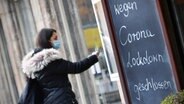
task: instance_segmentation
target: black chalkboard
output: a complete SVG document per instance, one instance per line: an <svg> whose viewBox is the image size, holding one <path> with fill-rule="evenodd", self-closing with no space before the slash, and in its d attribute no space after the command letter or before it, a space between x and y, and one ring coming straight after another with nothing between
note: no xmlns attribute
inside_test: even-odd
<svg viewBox="0 0 184 104"><path fill-rule="evenodd" d="M171 93L176 92L176 85L172 70L171 60L168 53L168 48L166 45L165 39L157 7L156 0L107 0L107 6L109 9L109 13L112 19L112 24L114 31L115 38L119 53L121 63L123 66L123 74L125 77L126 82L127 80L128 91L130 95L130 99L132 104L160 104L161 100L165 97Z"/></svg>

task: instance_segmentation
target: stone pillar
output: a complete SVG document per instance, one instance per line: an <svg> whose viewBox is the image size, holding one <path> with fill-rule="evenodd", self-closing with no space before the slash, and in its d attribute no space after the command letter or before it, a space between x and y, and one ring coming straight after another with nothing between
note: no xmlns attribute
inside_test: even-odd
<svg viewBox="0 0 184 104"><path fill-rule="evenodd" d="M33 15L35 22L34 20L37 32L43 28L44 26L44 20L42 14L40 4L39 6L40 2L39 4L40 1L41 0L30 0L31 8Z"/></svg>
<svg viewBox="0 0 184 104"><path fill-rule="evenodd" d="M15 77L15 74L16 76L18 70L15 68L17 68L17 64L14 58L16 54L14 49L16 44L10 44L14 42L15 42L12 37L14 34L14 31L10 31L12 30L12 27L11 26L13 25L11 19L10 19L12 15L9 12L11 11L12 3L8 0L9 1L1 0L0 7L1 5L0 18L0 51L1 49L0 56L0 74L1 72L0 79L0 99L0 103L5 104L16 104L18 99L18 93L17 86L16 82L19 80L20 81L18 77ZM12 11L11 13L13 13ZM12 33L13 35L11 35ZM14 57L13 56L14 53Z"/></svg>
<svg viewBox="0 0 184 104"><path fill-rule="evenodd" d="M80 19L78 15L78 12L75 0L0 0L0 21L1 19L0 25L2 25L0 28L3 32L0 35L0 47L1 51L0 56L0 84L0 88L2 92L0 94L1 98L0 99L0 103L5 104L17 104L18 96L22 91L25 85L25 78L21 70L21 61L24 55L35 47L34 42L34 38L37 33L41 28L46 27L50 27L55 28L63 41L64 46L61 50L65 56L72 61L77 61L82 59L88 55L87 49L85 45L85 41L83 38L83 34ZM98 98L96 97L96 93L94 85L93 79L88 71L79 75L71 75L70 79L72 83L74 91L76 92L77 98L81 104L98 104ZM2 43L2 40L7 42Z"/></svg>
<svg viewBox="0 0 184 104"><path fill-rule="evenodd" d="M11 88L13 85L14 87L15 92L17 89L19 93L22 91L23 86L25 82L24 77L20 69L21 55L23 55L23 49L21 47L23 45L22 42L19 37L20 33L17 24L14 5L14 2L9 0L1 0L1 4L0 2L2 9L1 9L2 11L0 16L2 23L2 28L4 33L6 44L2 44L5 45L2 47L7 47L6 57L9 57L10 59L11 60L7 63L4 63L5 67L7 65L12 68L8 69L1 69L3 70L7 70L11 73L11 77L10 75L12 81L15 81L15 83L13 82L9 82L13 84L9 84L8 86L6 86ZM14 95L11 96L18 98L18 94ZM15 102L11 104L15 104L18 102ZM2 49L1 51L3 51ZM10 91L12 91L11 89ZM21 43L21 46L20 45Z"/></svg>

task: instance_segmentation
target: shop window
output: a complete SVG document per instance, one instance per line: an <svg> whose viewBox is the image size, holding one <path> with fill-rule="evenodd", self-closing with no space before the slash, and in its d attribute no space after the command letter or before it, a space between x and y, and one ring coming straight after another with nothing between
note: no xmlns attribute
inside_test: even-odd
<svg viewBox="0 0 184 104"><path fill-rule="evenodd" d="M115 60L114 53L113 51L111 42L109 33L105 19L104 10L103 12L101 1L99 0L99 2L94 3L94 8L95 12L98 25L98 28L100 32L100 37L102 42L104 54L105 57L104 57L107 64L107 68L110 75L111 81L115 81L119 80L118 71L117 73L117 68Z"/></svg>
<svg viewBox="0 0 184 104"><path fill-rule="evenodd" d="M122 104L119 91L119 87L117 83L118 80L119 82L119 77L117 71L117 69L114 56L113 51L110 40L105 21L102 20L104 20L104 16L105 15L101 14L102 7L101 4L95 4L95 10L99 16L97 18L101 19L100 20L97 24L96 20L98 20L95 17L93 5L92 6L91 0L79 0L77 3L79 12L84 35L84 37L89 54L97 49L100 49L101 53L100 54L99 63L95 64L91 69L91 75L92 73L95 80L96 89L98 94L98 99L99 97L100 104Z"/></svg>

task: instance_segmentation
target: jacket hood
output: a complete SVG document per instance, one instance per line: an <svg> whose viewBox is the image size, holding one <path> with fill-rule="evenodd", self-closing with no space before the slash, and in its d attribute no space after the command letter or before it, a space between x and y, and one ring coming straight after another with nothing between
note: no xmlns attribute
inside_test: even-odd
<svg viewBox="0 0 184 104"><path fill-rule="evenodd" d="M60 52L57 50L52 48L50 49L44 49L41 51L37 53L36 52L33 56L34 51L29 52L23 59L22 62L22 68L23 72L27 75L27 77L34 79L35 77L34 73L41 70L51 62L57 59L60 59L61 57Z"/></svg>

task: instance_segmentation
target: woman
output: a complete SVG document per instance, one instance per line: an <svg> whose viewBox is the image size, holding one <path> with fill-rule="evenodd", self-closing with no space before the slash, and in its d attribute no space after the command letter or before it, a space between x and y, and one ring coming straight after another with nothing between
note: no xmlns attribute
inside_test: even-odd
<svg viewBox="0 0 184 104"><path fill-rule="evenodd" d="M42 98L43 96L42 103L45 104L78 104L76 98L75 100L75 95L73 91L72 90L71 83L70 83L68 78L68 74L75 74L80 73L86 70L91 66L97 62L98 62L98 52L79 62L72 62L62 59L58 50L61 46L60 42L57 35L56 30L53 29L43 28L38 35L37 40L37 46L38 48L31 52L27 54L24 58L22 62L22 67L23 71L27 76L28 78L32 79L36 79L36 80L39 84L42 90Z"/></svg>

